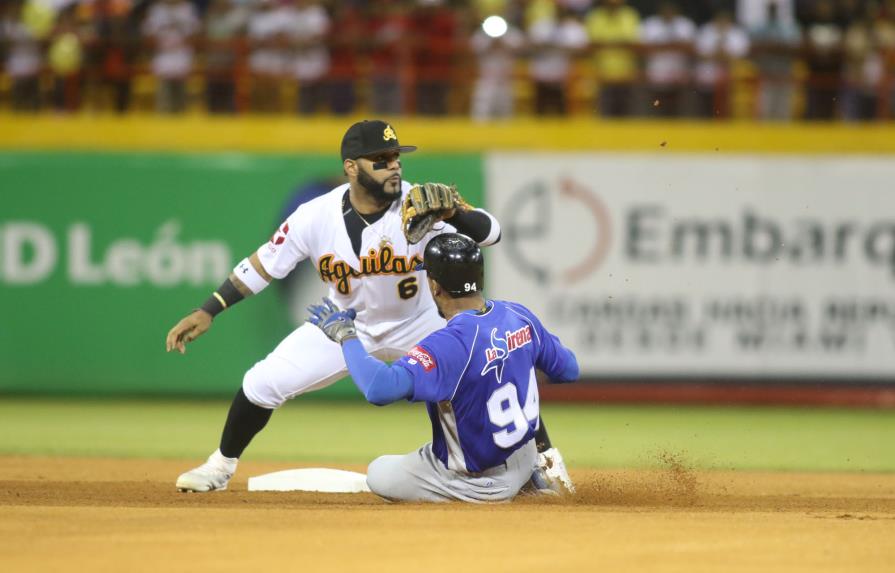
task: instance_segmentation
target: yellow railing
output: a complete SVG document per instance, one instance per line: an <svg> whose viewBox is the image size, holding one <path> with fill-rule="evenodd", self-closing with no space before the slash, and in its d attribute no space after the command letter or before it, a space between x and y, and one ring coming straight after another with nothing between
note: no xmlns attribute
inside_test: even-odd
<svg viewBox="0 0 895 573"><path fill-rule="evenodd" d="M503 122L478 123L462 119L396 118L394 123L402 142L418 145L423 152L478 152L494 150L641 152L672 153L686 151L718 153L760 152L765 153L862 153L895 154L895 124L854 125L837 123L821 124L757 124L753 122L704 122L627 120L611 121L594 118L542 119L529 118ZM8 150L45 149L80 150L104 150L237 151L338 153L341 137L349 124L362 117L213 117L198 113L172 117L149 115L114 116L83 114L68 116L0 114L0 148Z"/></svg>

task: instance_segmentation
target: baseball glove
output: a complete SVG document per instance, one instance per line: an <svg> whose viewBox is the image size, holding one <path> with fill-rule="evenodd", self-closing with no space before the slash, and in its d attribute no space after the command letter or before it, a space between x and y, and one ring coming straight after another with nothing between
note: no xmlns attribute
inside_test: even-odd
<svg viewBox="0 0 895 573"><path fill-rule="evenodd" d="M455 186L450 186L440 183L429 182L422 184L416 184L410 190L404 200L401 214L404 234L410 244L415 244L422 240L437 222L453 216L456 209L467 210L472 208L460 195Z"/></svg>

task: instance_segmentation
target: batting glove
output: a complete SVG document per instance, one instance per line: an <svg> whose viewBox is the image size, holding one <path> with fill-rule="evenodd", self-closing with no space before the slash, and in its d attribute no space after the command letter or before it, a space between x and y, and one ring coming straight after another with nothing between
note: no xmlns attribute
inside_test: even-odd
<svg viewBox="0 0 895 573"><path fill-rule="evenodd" d="M342 310L329 299L324 296L322 305L310 305L307 310L310 314L307 321L320 328L332 341L341 344L345 339L357 337L354 321L357 312L353 309Z"/></svg>

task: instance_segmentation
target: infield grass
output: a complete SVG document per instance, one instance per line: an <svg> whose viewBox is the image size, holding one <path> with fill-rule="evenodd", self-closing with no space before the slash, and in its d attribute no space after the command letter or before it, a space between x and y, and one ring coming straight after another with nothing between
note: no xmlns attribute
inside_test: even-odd
<svg viewBox="0 0 895 573"><path fill-rule="evenodd" d="M646 468L660 466L669 454L691 466L704 469L738 469L804 471L895 471L895 411L829 408L547 405L541 409L554 443L560 446L569 466L585 468ZM204 459L216 446L229 401L184 401L34 398L0 396L0 454ZM382 409L359 402L293 401L277 412L246 453L246 459L363 464L384 453L406 453L431 438L428 418L422 405L396 404Z"/></svg>

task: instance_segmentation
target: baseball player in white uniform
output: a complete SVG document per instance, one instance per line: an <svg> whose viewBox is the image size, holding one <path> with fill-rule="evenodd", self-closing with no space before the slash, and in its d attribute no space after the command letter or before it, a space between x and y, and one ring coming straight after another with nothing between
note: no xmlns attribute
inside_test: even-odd
<svg viewBox="0 0 895 573"><path fill-rule="evenodd" d="M484 210L466 208L465 202L438 214L439 221L419 242L412 244L405 238L401 212L402 201L414 186L402 180L401 154L414 151L417 147L400 145L394 128L381 120L366 120L350 126L342 141L341 154L348 182L298 207L263 246L241 262L205 303L175 325L168 334L165 348L185 353L185 345L208 330L215 315L289 274L301 260L310 259L322 280L329 285L329 297L342 308L355 308L358 337L371 354L383 360L394 360L404 355L421 339L446 325L432 300L424 271L418 271L428 239L443 232L461 232L485 247L499 241L500 227L496 219ZM202 492L226 489L241 456L253 437L264 428L274 409L303 393L326 387L345 376L348 371L339 345L333 342L317 327L307 322L288 335L269 355L248 370L229 410L219 446L202 465L181 475L175 484L179 491ZM572 488L561 457L544 433L541 463L555 490Z"/></svg>

